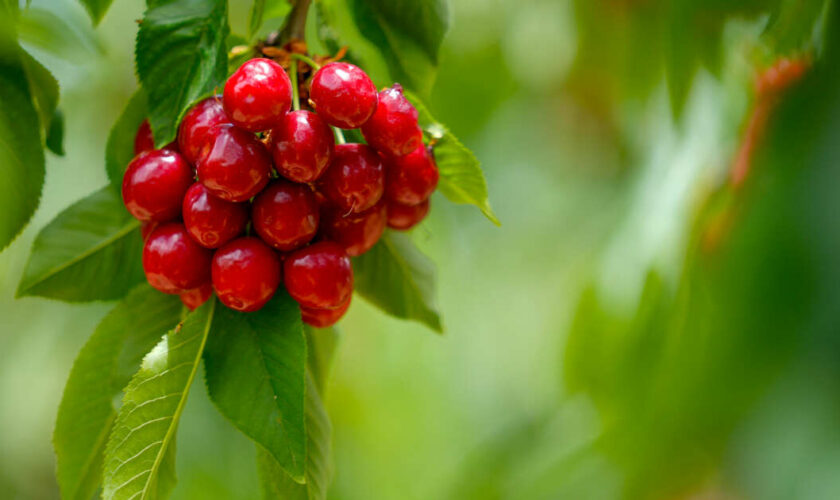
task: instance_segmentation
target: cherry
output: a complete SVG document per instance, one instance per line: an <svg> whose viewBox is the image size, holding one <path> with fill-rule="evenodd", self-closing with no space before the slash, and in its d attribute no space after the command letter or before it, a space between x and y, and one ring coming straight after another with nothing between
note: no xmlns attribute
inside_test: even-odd
<svg viewBox="0 0 840 500"><path fill-rule="evenodd" d="M211 251L200 246L189 236L183 224L176 222L161 225L150 234L144 245L142 261L147 280L155 288L165 293L174 294L198 287L210 279Z"/></svg>
<svg viewBox="0 0 840 500"><path fill-rule="evenodd" d="M163 222L177 218L180 213L183 196L193 181L192 169L179 153L169 150L163 149L143 152L130 162L124 175L122 186L122 195L125 206L134 217L142 221L154 220Z"/></svg>
<svg viewBox="0 0 840 500"><path fill-rule="evenodd" d="M303 322L317 328L325 328L331 326L344 316L350 305L352 295L350 295L342 305L334 309L318 309L301 307L301 314Z"/></svg>
<svg viewBox="0 0 840 500"><path fill-rule="evenodd" d="M272 167L270 155L264 145L252 134L229 124L223 124L214 126L209 133L213 138L205 143L198 165L198 178L210 191L213 195L228 201L241 202L249 199L262 190L269 181Z"/></svg>
<svg viewBox="0 0 840 500"><path fill-rule="evenodd" d="M196 288L182 292L179 295L181 301L189 310L194 310L201 306L209 299L213 292L212 283L209 281Z"/></svg>
<svg viewBox="0 0 840 500"><path fill-rule="evenodd" d="M223 106L231 121L238 126L252 132L267 130L278 124L285 113L289 111L292 99L292 92L290 79L280 65L270 59L256 58L245 62L230 76L225 85L223 95Z"/></svg>
<svg viewBox="0 0 840 500"><path fill-rule="evenodd" d="M212 263L212 281L215 292L221 302L232 309L245 312L255 311L263 307L272 297L280 284L282 271L280 257L260 239L253 237L244 237L229 242L215 253Z"/></svg>
<svg viewBox="0 0 840 500"><path fill-rule="evenodd" d="M420 203L415 205L407 205L387 200L387 223L388 227L398 230L407 230L413 227L425 218L429 211L430 205L429 198Z"/></svg>
<svg viewBox="0 0 840 500"><path fill-rule="evenodd" d="M350 259L342 247L335 242L327 241L321 241L295 251L287 256L284 263L285 284L288 292L302 307L321 309L330 309L340 307L352 293L353 281L353 274Z"/></svg>
<svg viewBox="0 0 840 500"><path fill-rule="evenodd" d="M343 246L349 256L359 256L372 248L383 234L387 221L386 203L382 199L377 205L361 213L345 215L339 210L329 207L323 208L321 221L322 233L329 239Z"/></svg>
<svg viewBox="0 0 840 500"><path fill-rule="evenodd" d="M429 153L426 147L422 145L408 155L397 157L386 158L386 174L385 197L393 201L408 205L415 205L428 198L436 188L439 178L439 173L433 158Z"/></svg>
<svg viewBox="0 0 840 500"><path fill-rule="evenodd" d="M319 218L319 208L314 194L308 186L279 180L270 185L256 197L253 204L252 217L254 229L265 242L277 249L283 251L289 251L299 247L310 241L317 233Z"/></svg>
<svg viewBox="0 0 840 500"><path fill-rule="evenodd" d="M184 157L192 164L196 165L205 142L211 138L210 131L216 124L229 123L219 97L210 97L199 102L186 113L180 125L177 138L179 149Z"/></svg>
<svg viewBox="0 0 840 500"><path fill-rule="evenodd" d="M146 221L141 223L140 229L141 233L141 238L145 241L148 237L160 223L155 221Z"/></svg>
<svg viewBox="0 0 840 500"><path fill-rule="evenodd" d="M310 90L310 97L318 114L329 124L338 127L348 129L357 128L366 122L373 114L377 106L377 89L369 77L363 70L352 64L340 62L332 62L319 69L313 77Z"/></svg>
<svg viewBox="0 0 840 500"><path fill-rule="evenodd" d="M290 180L301 183L306 183L314 181L321 175L326 168L333 153L334 145L334 137L331 129L317 114L304 110L287 113L280 123L271 133L271 150L273 155L275 166L279 174Z"/></svg>
<svg viewBox="0 0 840 500"><path fill-rule="evenodd" d="M135 156L143 152L155 149L154 146L154 141L152 131L148 120L146 118L139 126L135 136L134 145L134 152Z"/></svg>
<svg viewBox="0 0 840 500"><path fill-rule="evenodd" d="M422 144L422 132L418 124L418 112L410 102L405 98L402 87L398 84L379 93L379 103L374 114L361 128L362 133L366 141L372 146L378 150L393 156L398 156L410 153Z"/></svg>
<svg viewBox="0 0 840 500"><path fill-rule="evenodd" d="M336 146L331 164L320 180L320 189L325 196L340 209L349 212L362 212L376 204L382 196L385 178L384 169L381 159L372 148L366 145L358 144L341 144Z"/></svg>
<svg viewBox="0 0 840 500"><path fill-rule="evenodd" d="M202 183L194 183L184 196L182 214L185 227L194 240L203 246L209 248L218 248L234 238L243 232L248 222L248 211L246 205L223 200L212 195Z"/></svg>

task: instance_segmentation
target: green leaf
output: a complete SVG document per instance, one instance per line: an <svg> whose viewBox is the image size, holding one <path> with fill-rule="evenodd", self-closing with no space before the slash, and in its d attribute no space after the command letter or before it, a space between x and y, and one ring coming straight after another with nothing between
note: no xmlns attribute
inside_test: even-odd
<svg viewBox="0 0 840 500"><path fill-rule="evenodd" d="M140 88L131 98L110 131L106 147L105 160L106 170L112 187L119 193L121 189L123 176L128 164L134 158L134 140L139 127L147 115L146 95Z"/></svg>
<svg viewBox="0 0 840 500"><path fill-rule="evenodd" d="M421 100L416 96L407 91L406 96L418 110L419 122L424 129L437 139L434 149L435 158L440 174L438 188L452 203L471 204L479 208L486 217L497 226L502 225L493 211L488 198L488 191L486 181L480 163L473 153L460 142L446 127L435 120Z"/></svg>
<svg viewBox="0 0 840 500"><path fill-rule="evenodd" d="M339 338L338 330L334 327L319 329L308 325L304 325L304 329L307 341L308 361L308 366L312 373L317 387L319 391L324 392Z"/></svg>
<svg viewBox="0 0 840 500"><path fill-rule="evenodd" d="M291 9L291 3L287 0L254 0L250 13L248 38L253 39L259 32L265 22L270 20L283 18L287 16ZM280 26L279 22L276 27Z"/></svg>
<svg viewBox="0 0 840 500"><path fill-rule="evenodd" d="M47 131L46 142L46 146L50 151L59 156L64 156L65 152L63 144L64 136L64 115L60 109L56 109L50 122L49 128Z"/></svg>
<svg viewBox="0 0 840 500"><path fill-rule="evenodd" d="M140 370L135 374L125 391L125 395L106 448L104 466L103 499L147 499L163 497L170 492L175 483L174 466L175 440L178 425L189 391L198 369L213 319L217 301L210 299L207 303L189 315L184 322L165 336L143 360Z"/></svg>
<svg viewBox="0 0 840 500"><path fill-rule="evenodd" d="M131 217L122 205L120 198L107 186L67 208L41 230L34 242L30 256L17 291L17 296L39 296L68 301L110 300L123 297L134 285L143 281L144 277L141 263L142 241L138 228L140 223Z"/></svg>
<svg viewBox="0 0 840 500"><path fill-rule="evenodd" d="M67 382L59 409L53 439L57 460L57 477L62 497L67 500L89 500L102 482L102 466L106 441L117 413L112 403L139 368L143 356L157 344L165 333L178 323L182 306L177 297L163 294L143 283L135 288L105 317L77 356Z"/></svg>
<svg viewBox="0 0 840 500"><path fill-rule="evenodd" d="M104 46L85 17L77 14L73 5L67 2L52 2L48 9L30 6L22 11L19 19L18 30L20 40L28 46L36 47L46 53L62 59L79 63L86 63L94 56L102 56L106 53Z"/></svg>
<svg viewBox="0 0 840 500"><path fill-rule="evenodd" d="M442 333L442 325L434 302L435 275L434 264L415 247L407 235L388 231L370 251L354 259L353 263L355 288L358 293L385 312L396 317L421 322L437 332Z"/></svg>
<svg viewBox="0 0 840 500"><path fill-rule="evenodd" d="M825 10L827 4L826 0L781 0L780 5L773 13L763 37L773 49L776 55L788 55L793 51L803 51L813 48L815 35L818 31L813 28Z"/></svg>
<svg viewBox="0 0 840 500"><path fill-rule="evenodd" d="M156 0L146 13L141 23L136 45L135 57L138 76L148 97L150 123L158 148L170 142L176 137L178 122L189 107L223 83L227 73L226 39L228 32L226 0Z"/></svg>
<svg viewBox="0 0 840 500"><path fill-rule="evenodd" d="M113 0L79 0L84 6L88 12L94 25L97 25L105 14L110 6Z"/></svg>
<svg viewBox="0 0 840 500"><path fill-rule="evenodd" d="M56 80L50 72L27 52L22 50L21 53L29 84L30 92L33 98L33 103L38 114L45 138L49 129L57 106L59 94L59 88Z"/></svg>
<svg viewBox="0 0 840 500"><path fill-rule="evenodd" d="M206 380L210 397L219 410L241 431L270 453L283 469L299 482L304 480L306 456L306 444L304 416L304 376L307 354L299 307L285 292L279 291L273 299L259 311L251 313L241 313L222 307L213 324L212 333L205 355Z"/></svg>

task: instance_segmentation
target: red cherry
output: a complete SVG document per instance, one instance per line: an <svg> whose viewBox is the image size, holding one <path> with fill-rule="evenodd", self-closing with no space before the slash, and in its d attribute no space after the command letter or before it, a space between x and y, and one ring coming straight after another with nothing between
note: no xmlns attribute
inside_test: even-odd
<svg viewBox="0 0 840 500"><path fill-rule="evenodd" d="M194 310L201 306L209 299L213 292L212 283L209 281L204 284L196 288L182 292L179 295L181 301L189 310Z"/></svg>
<svg viewBox="0 0 840 500"><path fill-rule="evenodd" d="M321 224L321 232L329 239L343 246L349 256L358 256L370 250L380 238L384 231L387 221L386 205L383 199L375 206L361 213L346 215L337 209L325 207L322 213Z"/></svg>
<svg viewBox="0 0 840 500"><path fill-rule="evenodd" d="M331 164L321 178L319 187L323 194L340 209L349 212L361 212L367 210L379 201L384 190L385 177L383 164L380 158L373 149L366 145L358 144L342 144L336 146Z"/></svg>
<svg viewBox="0 0 840 500"><path fill-rule="evenodd" d="M249 199L262 190L269 181L272 167L270 155L264 145L252 134L229 124L222 124L214 127L209 133L213 138L205 144L205 148L200 155L198 166L198 178L210 191L213 195L228 201L241 202Z"/></svg>
<svg viewBox="0 0 840 500"><path fill-rule="evenodd" d="M200 154L206 141L211 138L210 131L216 125L230 122L218 97L210 97L199 102L188 111L180 124L177 140L180 151L187 160L194 165L198 162Z"/></svg>
<svg viewBox="0 0 840 500"><path fill-rule="evenodd" d="M143 152L155 149L154 146L154 141L152 131L149 123L146 118L139 126L135 136L134 145L134 152L135 156Z"/></svg>
<svg viewBox="0 0 840 500"><path fill-rule="evenodd" d="M292 252L286 258L284 264L285 285L290 295L303 307L321 309L329 309L341 306L348 298L352 292L353 282L353 274L350 259L342 247L335 242L327 241L322 241Z"/></svg>
<svg viewBox="0 0 840 500"><path fill-rule="evenodd" d="M397 157L390 157L385 159L386 167L386 174L385 197L396 202L409 205L415 205L428 198L436 188L439 178L439 172L433 158L429 153L426 147L422 145L408 155Z"/></svg>
<svg viewBox="0 0 840 500"><path fill-rule="evenodd" d="M124 175L122 186L122 195L125 206L134 217L142 221L154 220L163 222L177 218L181 210L181 202L185 193L193 181L192 169L179 153L169 150L163 149L144 152L134 158L129 164Z"/></svg>
<svg viewBox="0 0 840 500"><path fill-rule="evenodd" d="M314 182L321 175L328 165L334 149L334 137L331 129L317 114L304 110L288 113L271 133L271 150L273 155L275 166L279 174L292 181L302 183Z"/></svg>
<svg viewBox="0 0 840 500"><path fill-rule="evenodd" d="M161 225L150 234L144 245L142 260L147 280L155 288L165 293L178 293L198 287L209 280L212 252L198 245L188 234L182 223L173 222Z"/></svg>
<svg viewBox="0 0 840 500"><path fill-rule="evenodd" d="M292 98L291 81L281 66L270 59L256 58L245 62L230 76L225 85L223 95L224 108L231 121L239 127L254 132L267 130L278 124L284 115L290 108Z"/></svg>
<svg viewBox="0 0 840 500"><path fill-rule="evenodd" d="M155 221L146 221L141 223L140 229L141 233L141 238L145 241L148 237L160 223Z"/></svg>
<svg viewBox="0 0 840 500"><path fill-rule="evenodd" d="M310 97L318 114L329 124L338 127L348 129L357 128L366 122L373 114L377 106L377 89L367 74L355 65L341 62L332 62L319 69L313 77L310 92Z"/></svg>
<svg viewBox="0 0 840 500"><path fill-rule="evenodd" d="M319 211L317 202L313 193L308 186L279 180L270 185L256 197L253 204L252 217L254 228L261 238L268 244L281 251L288 251L299 247L310 241L317 233L319 218Z"/></svg>
<svg viewBox="0 0 840 500"><path fill-rule="evenodd" d="M391 201L387 201L387 224L390 228L403 231L410 229L424 219L429 212L430 204L429 198L420 203L415 205L407 205Z"/></svg>
<svg viewBox="0 0 840 500"><path fill-rule="evenodd" d="M281 281L281 261L279 256L260 239L252 237L244 237L229 242L215 253L212 264L212 281L215 292L221 302L232 309L245 312L255 311L263 307L275 293Z"/></svg>
<svg viewBox="0 0 840 500"><path fill-rule="evenodd" d="M410 153L422 145L422 132L418 124L418 112L403 94L403 88L398 84L379 93L379 103L374 115L360 128L365 139L370 145L378 150L393 156L398 156Z"/></svg>
<svg viewBox="0 0 840 500"><path fill-rule="evenodd" d="M213 196L202 183L194 183L184 196L182 214L185 227L194 240L206 248L218 248L243 232L248 222L248 211L245 204L229 202Z"/></svg>
<svg viewBox="0 0 840 500"><path fill-rule="evenodd" d="M334 309L318 309L301 307L302 321L316 328L325 328L333 325L344 316L350 305L352 295L350 295L342 305Z"/></svg>

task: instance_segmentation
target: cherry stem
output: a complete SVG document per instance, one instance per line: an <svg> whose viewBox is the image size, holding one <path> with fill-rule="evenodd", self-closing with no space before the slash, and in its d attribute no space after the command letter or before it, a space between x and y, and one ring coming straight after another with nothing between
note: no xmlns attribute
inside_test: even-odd
<svg viewBox="0 0 840 500"><path fill-rule="evenodd" d="M311 58L305 55L297 53L293 53L289 56L293 59L299 60L304 62L317 71L321 68L321 65L319 64Z"/></svg>
<svg viewBox="0 0 840 500"><path fill-rule="evenodd" d="M336 127L332 127L338 144L345 144L346 140L341 129L340 129Z"/></svg>
<svg viewBox="0 0 840 500"><path fill-rule="evenodd" d="M298 65L296 61L292 61L290 69L290 76L292 87L293 100L292 102L294 111L300 110L299 94L298 81Z"/></svg>

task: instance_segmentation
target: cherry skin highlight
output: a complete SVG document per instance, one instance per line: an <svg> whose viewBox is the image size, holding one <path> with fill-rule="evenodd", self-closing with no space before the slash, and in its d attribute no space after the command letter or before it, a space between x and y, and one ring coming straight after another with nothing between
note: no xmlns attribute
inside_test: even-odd
<svg viewBox="0 0 840 500"><path fill-rule="evenodd" d="M134 145L134 152L135 156L146 151L150 151L154 149L154 141L152 131L149 123L146 118L139 126L135 136Z"/></svg>
<svg viewBox="0 0 840 500"><path fill-rule="evenodd" d="M215 252L212 264L212 278L213 288L220 301L225 305L238 311L251 312L262 308L272 297L280 285L282 271L280 257L260 239L252 237L244 237L232 241Z"/></svg>
<svg viewBox="0 0 840 500"><path fill-rule="evenodd" d="M261 191L269 181L272 168L271 157L264 145L252 134L229 124L216 125L209 133L214 137L205 144L198 166L198 178L212 194L226 201L241 202L249 199Z"/></svg>
<svg viewBox="0 0 840 500"><path fill-rule="evenodd" d="M194 183L188 190L183 199L182 214L185 227L193 239L201 245L207 248L218 248L242 233L248 223L248 208L243 204L226 201L212 195L202 183Z"/></svg>
<svg viewBox="0 0 840 500"><path fill-rule="evenodd" d="M277 249L283 251L289 251L302 246L310 241L317 233L319 221L319 208L314 194L308 186L279 180L270 185L256 197L253 204L252 215L254 229L265 242Z"/></svg>
<svg viewBox="0 0 840 500"><path fill-rule="evenodd" d="M361 213L344 215L341 211L326 206L322 211L321 224L321 231L329 240L334 241L343 247L349 256L353 257L361 255L371 249L378 241L382 235L387 223L387 213L385 201L381 200L377 205Z"/></svg>
<svg viewBox="0 0 840 500"><path fill-rule="evenodd" d="M377 109L373 115L361 128L362 133L368 144L380 151L393 156L399 156L411 153L422 144L422 132L418 124L418 112L410 102L404 97L402 87L398 84L379 93Z"/></svg>
<svg viewBox="0 0 840 500"><path fill-rule="evenodd" d="M429 198L420 203L415 205L406 205L391 201L387 201L387 226L393 229L403 231L410 229L424 219L429 212L430 204Z"/></svg>
<svg viewBox="0 0 840 500"><path fill-rule="evenodd" d="M173 294L196 288L207 282L210 278L211 251L200 246L189 236L185 228L181 223L174 222L160 225L150 234L145 243L142 258L143 267L149 284L164 293Z"/></svg>
<svg viewBox="0 0 840 500"><path fill-rule="evenodd" d="M270 59L256 58L245 62L230 76L225 85L223 95L224 110L235 125L252 132L267 130L277 125L290 108L292 99L292 92L290 79L280 65Z"/></svg>
<svg viewBox="0 0 840 500"><path fill-rule="evenodd" d="M342 144L336 146L331 164L320 180L319 189L331 202L346 213L354 212L358 213L369 209L379 201L384 191L385 176L383 163L375 151L367 145L357 144Z"/></svg>
<svg viewBox="0 0 840 500"><path fill-rule="evenodd" d="M313 77L310 90L310 98L314 104L316 111L328 124L345 129L358 128L372 116L377 106L378 97L376 88L370 78L363 70L352 64L340 62L332 62L319 69Z"/></svg>
<svg viewBox="0 0 840 500"><path fill-rule="evenodd" d="M304 110L287 113L278 126L274 128L271 134L271 149L276 169L280 175L292 181L302 183L312 182L319 178L327 167L332 156L334 148L334 137L331 129L317 114Z"/></svg>
<svg viewBox="0 0 840 500"><path fill-rule="evenodd" d="M407 205L415 205L428 198L436 188L439 178L439 172L432 156L428 151L426 147L422 145L407 155L399 157L390 157L385 159L386 171L385 198Z"/></svg>
<svg viewBox="0 0 840 500"><path fill-rule="evenodd" d="M125 206L134 217L142 221L157 221L164 222L177 218L181 210L181 202L185 193L193 181L192 169L179 153L164 149L144 152L134 158L129 164L124 175L122 186L122 195Z"/></svg>
<svg viewBox="0 0 840 500"><path fill-rule="evenodd" d="M201 152L205 143L212 138L209 131L216 125L230 122L218 97L210 97L199 102L186 113L179 127L177 140L180 152L193 165L197 164Z"/></svg>
<svg viewBox="0 0 840 500"><path fill-rule="evenodd" d="M209 281L204 284L196 288L182 292L178 295L181 301L191 311L196 309L205 303L211 296L213 291L212 287L212 283Z"/></svg>
<svg viewBox="0 0 840 500"><path fill-rule="evenodd" d="M333 325L345 315L350 305L352 295L350 295L343 304L336 308L332 309L317 309L301 307L301 314L303 322L317 328L325 328Z"/></svg>
<svg viewBox="0 0 840 500"><path fill-rule="evenodd" d="M285 285L289 294L303 307L319 309L332 309L342 305L352 293L353 277L350 259L342 247L335 242L322 241L292 252L286 258L284 264Z"/></svg>

